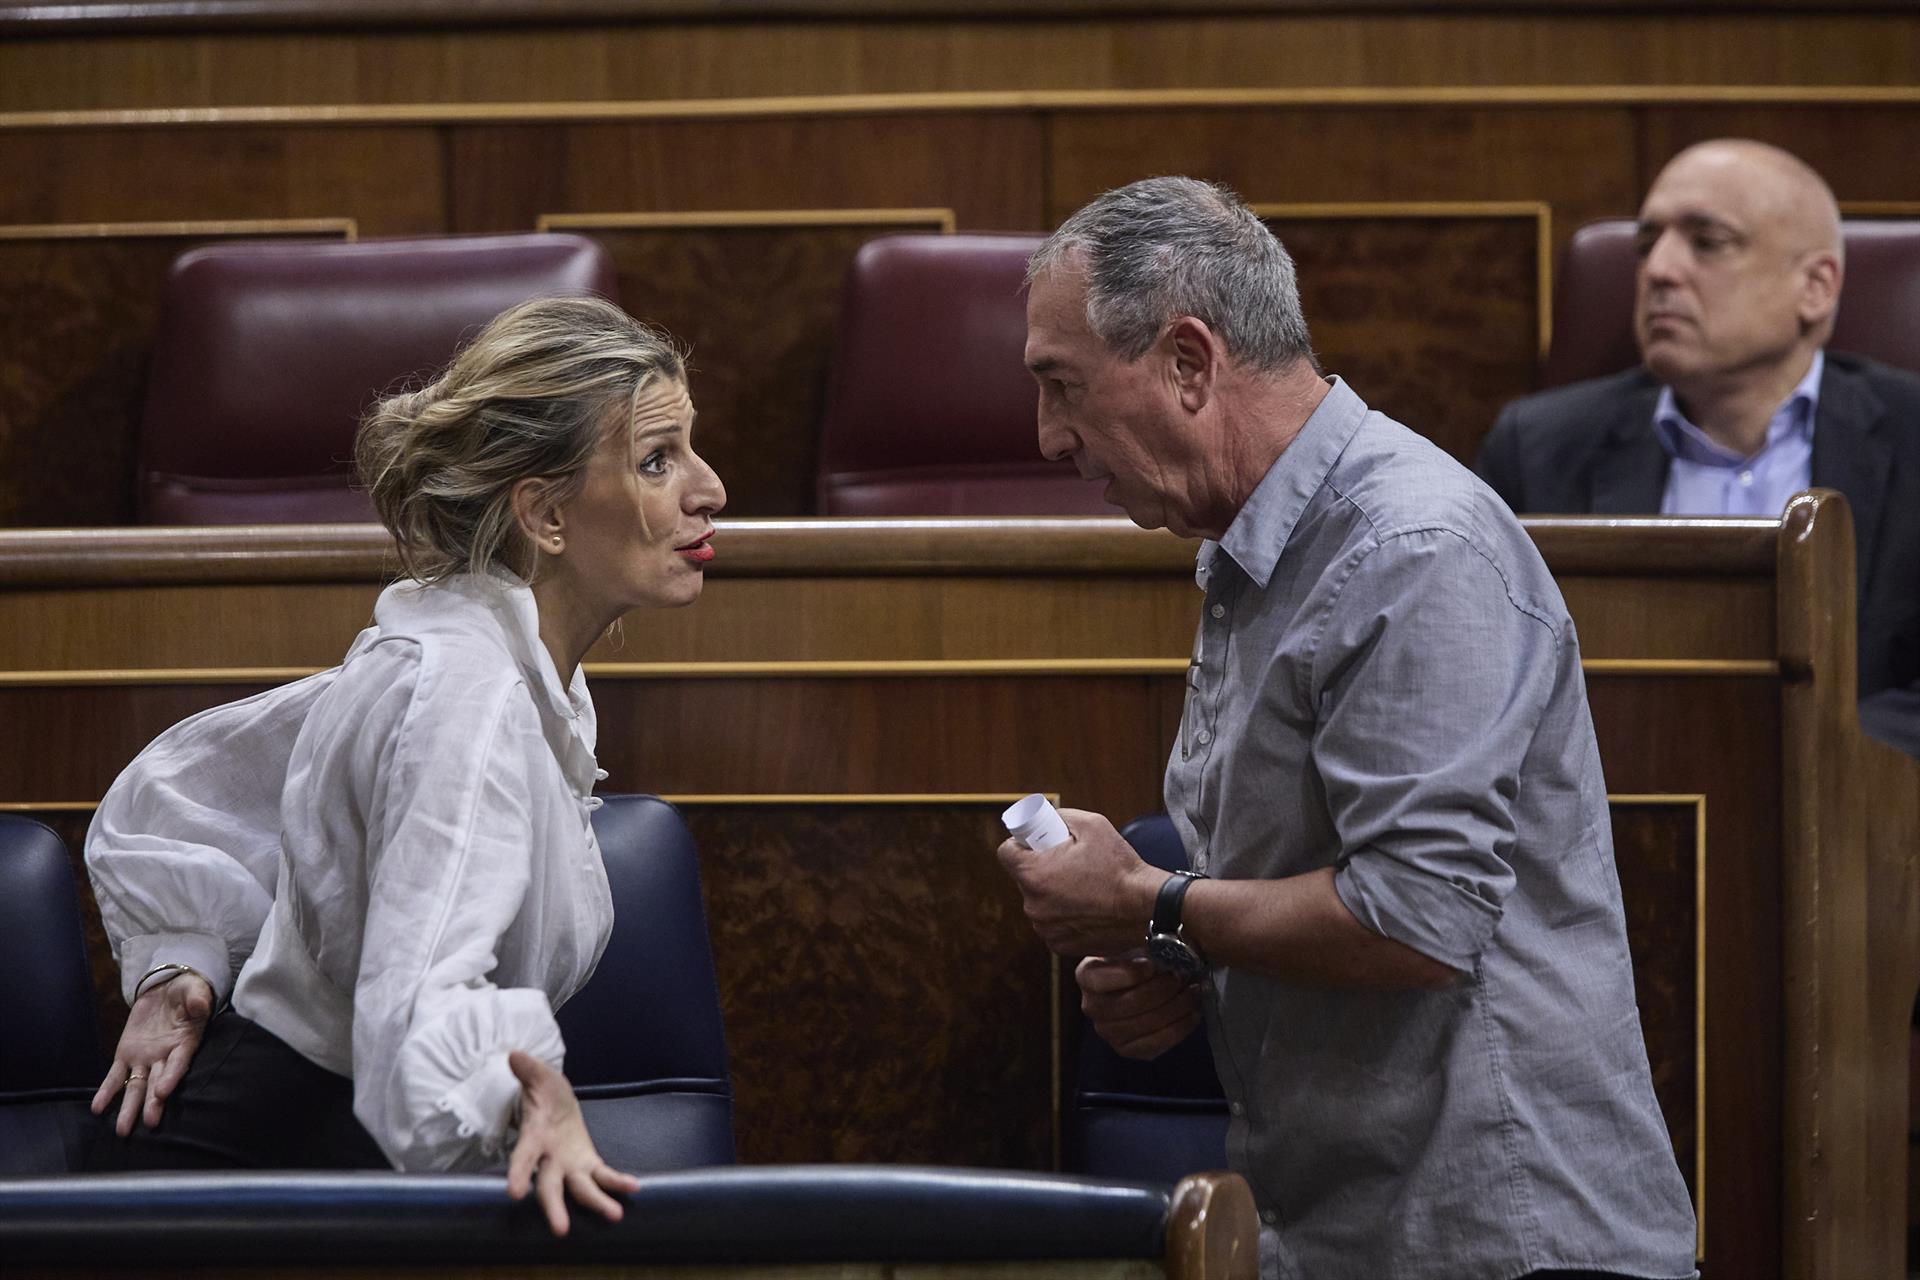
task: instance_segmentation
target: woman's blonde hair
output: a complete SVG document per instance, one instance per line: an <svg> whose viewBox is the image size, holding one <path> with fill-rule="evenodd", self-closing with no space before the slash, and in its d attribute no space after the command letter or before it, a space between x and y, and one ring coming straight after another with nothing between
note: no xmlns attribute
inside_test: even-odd
<svg viewBox="0 0 1920 1280"><path fill-rule="evenodd" d="M515 483L532 476L549 481L549 501L563 502L579 491L589 459L609 432L629 425L635 396L661 378L685 381L685 357L673 340L599 297L557 297L530 300L503 311L457 354L444 373L423 388L401 392L374 405L362 422L356 442L355 465L381 519L394 537L403 570L423 583L501 565L530 577L533 557L511 504Z"/></svg>

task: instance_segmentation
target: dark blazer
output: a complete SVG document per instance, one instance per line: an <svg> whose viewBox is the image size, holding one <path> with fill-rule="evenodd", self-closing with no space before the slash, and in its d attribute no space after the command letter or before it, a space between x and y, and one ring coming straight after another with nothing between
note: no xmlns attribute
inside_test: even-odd
<svg viewBox="0 0 1920 1280"><path fill-rule="evenodd" d="M1920 758L1920 378L1866 359L1829 351L1821 381L1812 445L1811 484L1837 490L1847 498L1855 525L1859 652L1858 669L1863 721L1874 734ZM1523 397L1504 408L1481 448L1475 470L1519 513L1648 514L1660 510L1670 461L1652 429L1659 384L1644 367Z"/></svg>

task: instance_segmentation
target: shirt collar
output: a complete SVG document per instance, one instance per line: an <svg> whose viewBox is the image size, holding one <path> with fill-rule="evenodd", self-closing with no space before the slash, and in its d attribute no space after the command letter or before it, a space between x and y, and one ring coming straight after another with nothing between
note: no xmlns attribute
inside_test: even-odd
<svg viewBox="0 0 1920 1280"><path fill-rule="evenodd" d="M1329 379L1329 391L1298 433L1277 458L1216 545L1264 590L1292 531L1369 411L1365 402L1336 375ZM1210 540L1202 545L1199 564L1203 574L1213 560L1215 543Z"/></svg>
<svg viewBox="0 0 1920 1280"><path fill-rule="evenodd" d="M1662 386L1654 411L1655 434L1663 448L1673 458L1704 465L1735 466L1748 460L1712 440L1682 413L1670 386ZM1819 390L1824 367L1824 350L1816 350L1807 372L1772 415L1760 453L1792 435L1810 439L1818 406Z"/></svg>
<svg viewBox="0 0 1920 1280"><path fill-rule="evenodd" d="M407 579L384 590L374 611L381 630L411 633L439 632L498 638L519 666L542 711L558 719L591 753L597 733L596 718L581 669L577 668L563 684L550 653L540 638L538 609L530 587L514 573L498 566L485 573L455 574L428 587Z"/></svg>

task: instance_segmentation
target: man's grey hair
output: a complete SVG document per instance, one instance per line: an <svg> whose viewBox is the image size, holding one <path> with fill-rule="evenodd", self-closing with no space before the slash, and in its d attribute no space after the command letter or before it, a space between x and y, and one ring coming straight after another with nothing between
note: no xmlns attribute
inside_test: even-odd
<svg viewBox="0 0 1920 1280"><path fill-rule="evenodd" d="M1078 250L1087 276L1087 316L1090 330L1118 355L1129 362L1146 354L1169 323L1185 315L1199 319L1219 336L1228 354L1246 365L1273 372L1312 354L1308 330L1301 309L1293 261L1274 235L1230 188L1189 178L1168 176L1145 179L1101 195L1068 218L1032 255L1027 268L1028 284Z"/></svg>

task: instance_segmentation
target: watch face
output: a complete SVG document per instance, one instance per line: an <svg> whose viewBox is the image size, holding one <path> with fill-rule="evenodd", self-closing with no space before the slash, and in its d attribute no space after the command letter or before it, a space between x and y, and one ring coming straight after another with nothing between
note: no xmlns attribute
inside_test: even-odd
<svg viewBox="0 0 1920 1280"><path fill-rule="evenodd" d="M1163 971L1182 976L1197 976L1206 972L1208 966L1193 949L1175 934L1153 934L1147 941L1146 947L1149 958L1155 967Z"/></svg>

